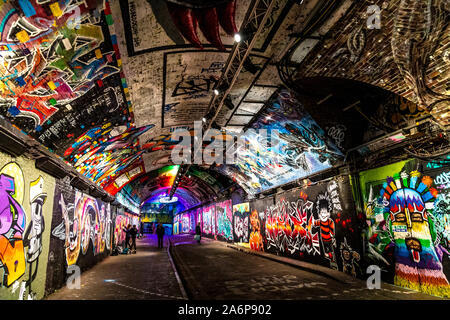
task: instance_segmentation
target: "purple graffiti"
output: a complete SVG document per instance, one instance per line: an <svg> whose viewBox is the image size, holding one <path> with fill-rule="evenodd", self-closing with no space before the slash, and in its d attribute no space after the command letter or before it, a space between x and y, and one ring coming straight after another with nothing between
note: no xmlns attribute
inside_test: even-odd
<svg viewBox="0 0 450 320"><path fill-rule="evenodd" d="M11 196L15 191L14 178L1 173L0 178L0 234L5 234L12 229L16 232L13 233L18 233L22 234L25 226L25 215L22 206Z"/></svg>

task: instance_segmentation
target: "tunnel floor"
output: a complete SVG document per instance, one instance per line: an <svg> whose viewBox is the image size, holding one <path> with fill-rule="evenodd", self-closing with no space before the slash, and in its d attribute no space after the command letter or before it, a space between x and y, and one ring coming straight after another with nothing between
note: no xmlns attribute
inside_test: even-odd
<svg viewBox="0 0 450 320"><path fill-rule="evenodd" d="M46 298L50 300L180 300L188 298L194 300L342 300L431 300L439 298L383 283L380 290L368 290L365 282L355 279L345 282L255 255L247 254L228 247L225 243L202 238L202 244L198 245L190 235L165 237L165 249L157 249L156 235L147 235L142 239L137 241L137 254L113 256L109 257L81 275L81 289L70 289L64 287ZM178 279L173 267L167 249L169 239L173 244L171 256L178 272Z"/></svg>
<svg viewBox="0 0 450 320"><path fill-rule="evenodd" d="M165 238L163 249L158 249L156 235L145 235L144 239L136 239L137 247L136 254L110 256L87 271L81 274L81 289L70 289L64 287L47 297L46 300L167 300L174 300L183 299L183 297L167 252L168 239Z"/></svg>

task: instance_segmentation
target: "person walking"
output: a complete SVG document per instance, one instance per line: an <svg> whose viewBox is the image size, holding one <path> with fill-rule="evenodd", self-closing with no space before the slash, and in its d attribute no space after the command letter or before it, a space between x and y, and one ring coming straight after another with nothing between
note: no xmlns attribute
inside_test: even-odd
<svg viewBox="0 0 450 320"><path fill-rule="evenodd" d="M156 229L156 233L158 238L158 248L163 248L163 240L165 232L165 230L161 223L159 223Z"/></svg>
<svg viewBox="0 0 450 320"><path fill-rule="evenodd" d="M194 237L195 240L197 240L198 244L201 244L201 230L200 223L198 223L196 227L196 233Z"/></svg>
<svg viewBox="0 0 450 320"><path fill-rule="evenodd" d="M144 234L144 224L141 220L139 231L140 233L140 237L142 238Z"/></svg>
<svg viewBox="0 0 450 320"><path fill-rule="evenodd" d="M135 224L129 231L131 241L130 250L135 249L131 252L134 254L136 254L136 237L138 233L138 231Z"/></svg>

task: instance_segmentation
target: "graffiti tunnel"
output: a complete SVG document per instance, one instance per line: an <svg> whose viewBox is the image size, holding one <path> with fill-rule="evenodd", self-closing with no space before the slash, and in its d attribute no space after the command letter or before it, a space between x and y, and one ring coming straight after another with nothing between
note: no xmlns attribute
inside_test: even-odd
<svg viewBox="0 0 450 320"><path fill-rule="evenodd" d="M58 1L4 0L0 5L0 230L0 300L73 299L135 299L211 300L270 299L394 299L450 299L450 99L448 87L450 71L448 1L375 0L369 5L363 1L222 0L218 1L76 0ZM81 291L71 290L72 272L79 272L84 283ZM145 288L123 276L125 264L137 278L144 277ZM380 290L369 288L373 272L379 276ZM124 287L136 292L127 296ZM345 282L352 290L336 284Z"/></svg>

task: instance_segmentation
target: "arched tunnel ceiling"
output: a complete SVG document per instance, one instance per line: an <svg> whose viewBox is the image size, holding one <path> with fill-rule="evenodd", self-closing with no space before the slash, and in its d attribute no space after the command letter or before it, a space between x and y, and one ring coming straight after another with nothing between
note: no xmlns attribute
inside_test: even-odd
<svg viewBox="0 0 450 320"><path fill-rule="evenodd" d="M2 15L0 53L0 115L8 120L113 195L120 191L136 201L148 200L167 191L170 183L160 179L171 168L172 132L180 128L193 129L193 122L201 120L207 111L213 88L221 75L234 44L233 33L241 28L252 1L150 0L86 0L46 1L25 0L3 2L0 6ZM179 194L190 205L203 197L213 195L237 182L251 195L331 166L344 157L347 150L382 134L401 127L405 122L427 116L418 106L427 108L441 125L449 125L449 1L437 0L431 4L437 18L427 24L426 7L411 0L373 1L382 11L381 29L367 29L368 4L362 1L274 0L268 19L256 37L250 56L230 91L231 108L223 107L216 120L221 127L237 131L244 127L278 129L281 133L280 139L294 146L282 152L281 167L274 168L272 159L263 156L258 162L251 159L252 154L241 154L236 166L221 166L213 169L196 168L203 176L193 174L181 181ZM287 66L293 76L282 81L277 67ZM361 119L357 124L348 121L345 113ZM283 82L298 92L282 90ZM417 20L407 20L408 13L413 12ZM419 34L425 34L418 43L413 41ZM336 110L338 116L332 115L330 110ZM410 48L412 55L403 55ZM248 142L255 138L247 134Z"/></svg>
<svg viewBox="0 0 450 320"><path fill-rule="evenodd" d="M188 209L209 200L213 200L221 196L225 191L232 190L233 184L232 180L216 172L195 165L190 167L187 173L182 179L174 195L173 199L169 199L168 195L172 186L179 169L177 164L172 166L165 166L138 177L131 182L126 187L126 192L136 202L140 203L141 207L145 210L148 204L157 203L166 203L179 202L179 206L183 209Z"/></svg>

